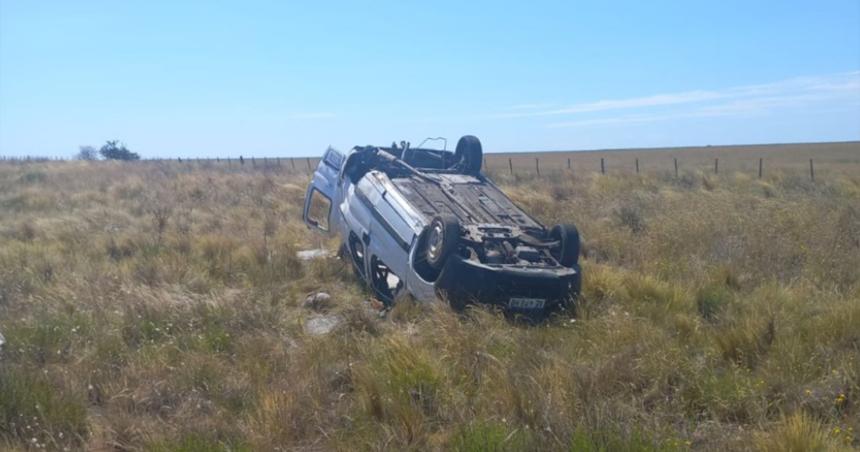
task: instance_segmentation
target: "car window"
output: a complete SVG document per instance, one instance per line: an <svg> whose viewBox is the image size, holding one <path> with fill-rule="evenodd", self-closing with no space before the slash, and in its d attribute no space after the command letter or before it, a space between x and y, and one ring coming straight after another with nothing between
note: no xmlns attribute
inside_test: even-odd
<svg viewBox="0 0 860 452"><path fill-rule="evenodd" d="M308 209L307 216L308 222L312 225L324 231L329 231L329 216L331 208L331 200L316 189L313 189Z"/></svg>

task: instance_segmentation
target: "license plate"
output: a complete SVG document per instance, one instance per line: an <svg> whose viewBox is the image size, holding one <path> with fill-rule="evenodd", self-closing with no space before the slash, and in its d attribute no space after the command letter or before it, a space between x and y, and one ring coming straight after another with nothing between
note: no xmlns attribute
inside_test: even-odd
<svg viewBox="0 0 860 452"><path fill-rule="evenodd" d="M509 299L508 308L525 309L542 309L545 303L545 299L531 298L517 297L513 297Z"/></svg>

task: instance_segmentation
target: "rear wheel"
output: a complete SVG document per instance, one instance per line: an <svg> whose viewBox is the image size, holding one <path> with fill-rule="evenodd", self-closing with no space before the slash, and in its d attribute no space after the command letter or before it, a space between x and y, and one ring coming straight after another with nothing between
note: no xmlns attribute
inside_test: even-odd
<svg viewBox="0 0 860 452"><path fill-rule="evenodd" d="M448 216L437 216L432 221L427 231L427 236L425 246L426 261L434 270L441 270L450 255L456 250L460 234L460 229L459 224L456 218Z"/></svg>
<svg viewBox="0 0 860 452"><path fill-rule="evenodd" d="M560 224L553 227L550 232L550 238L559 244L551 250L551 254L562 266L571 267L575 265L578 261L580 246L580 239L578 231L574 225L566 224Z"/></svg>
<svg viewBox="0 0 860 452"><path fill-rule="evenodd" d="M464 174L476 176L480 174L483 158L482 146L478 137L467 135L460 138L457 144L455 151L456 164Z"/></svg>
<svg viewBox="0 0 860 452"><path fill-rule="evenodd" d="M360 279L365 280L365 248L363 242L351 231L347 247L354 271Z"/></svg>

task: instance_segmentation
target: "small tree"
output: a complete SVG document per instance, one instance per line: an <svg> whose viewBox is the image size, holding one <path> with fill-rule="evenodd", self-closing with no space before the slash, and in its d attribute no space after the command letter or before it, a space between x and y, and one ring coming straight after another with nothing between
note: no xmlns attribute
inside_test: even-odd
<svg viewBox="0 0 860 452"><path fill-rule="evenodd" d="M98 151L92 146L80 146L78 154L74 157L78 160L83 160L90 161L97 160L99 156Z"/></svg>
<svg viewBox="0 0 860 452"><path fill-rule="evenodd" d="M99 152L105 159L112 160L123 160L127 161L134 160L139 160L140 156L136 153L129 151L125 146L117 140L109 140L101 148Z"/></svg>

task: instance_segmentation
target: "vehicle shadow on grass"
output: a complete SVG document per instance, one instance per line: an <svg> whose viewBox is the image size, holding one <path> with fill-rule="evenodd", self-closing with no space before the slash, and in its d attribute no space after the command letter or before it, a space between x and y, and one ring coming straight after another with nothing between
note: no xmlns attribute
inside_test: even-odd
<svg viewBox="0 0 860 452"><path fill-rule="evenodd" d="M473 321L482 316L490 316L504 318L508 325L520 327L530 327L556 325L560 323L576 323L577 311L577 302L572 302L566 307L559 306L549 309L536 310L532 312L511 310L498 305L482 303L474 301L462 306L452 306L443 296L430 303L418 301L408 294L404 294L397 297L392 305L383 306L381 302L376 305L380 307L380 315L395 322L406 321L414 322L427 315L431 309L439 309L448 311L463 321Z"/></svg>

